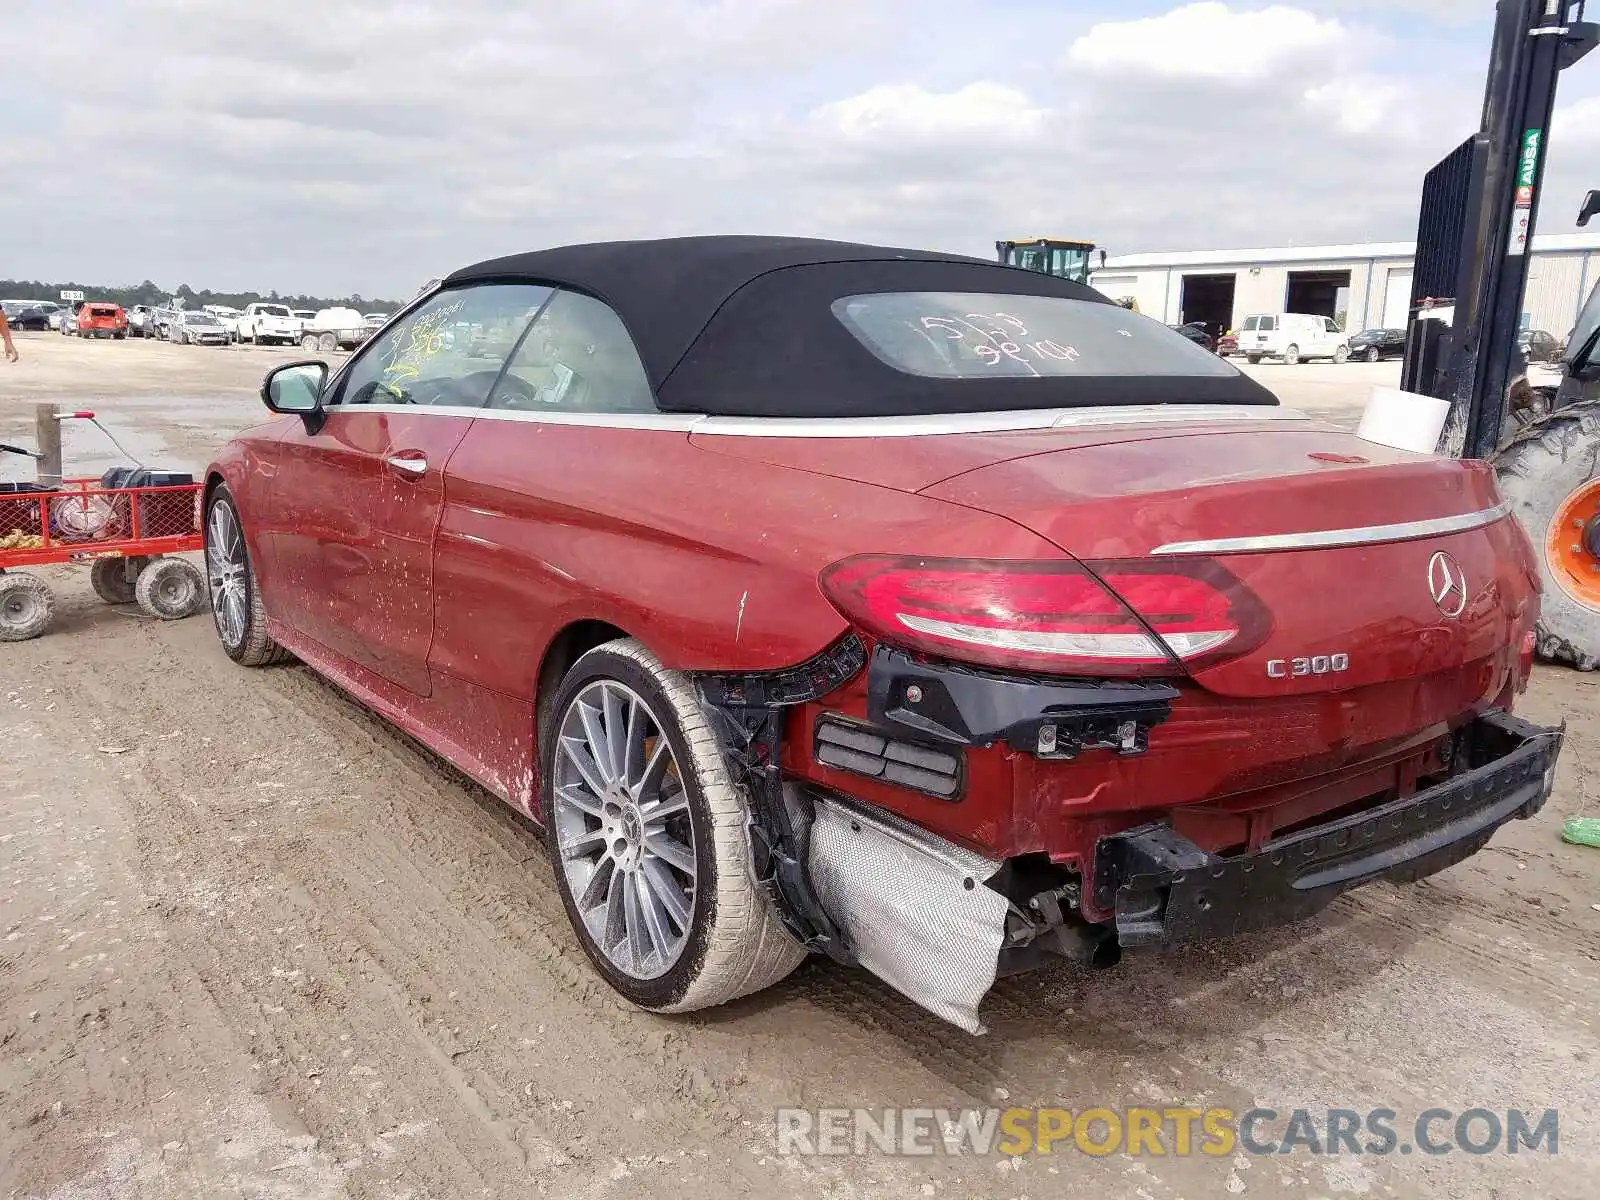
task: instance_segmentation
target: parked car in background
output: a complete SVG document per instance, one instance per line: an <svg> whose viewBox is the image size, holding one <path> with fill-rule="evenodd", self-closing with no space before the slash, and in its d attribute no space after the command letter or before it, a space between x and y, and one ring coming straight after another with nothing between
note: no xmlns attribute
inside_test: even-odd
<svg viewBox="0 0 1600 1200"><path fill-rule="evenodd" d="M1227 357L1238 353L1239 349L1238 337L1230 330L1224 333L1217 339L1216 352L1219 356Z"/></svg>
<svg viewBox="0 0 1600 1200"><path fill-rule="evenodd" d="M76 323L76 332L79 337L90 338L112 338L120 340L127 336L128 324L127 316L121 306L113 303L88 301L79 307Z"/></svg>
<svg viewBox="0 0 1600 1200"><path fill-rule="evenodd" d="M1215 341L1201 322L1191 322L1179 325L1171 325L1168 327L1208 351L1215 351Z"/></svg>
<svg viewBox="0 0 1600 1200"><path fill-rule="evenodd" d="M380 328L389 320L389 314L381 313L368 313L363 315L363 323L370 329L375 330Z"/></svg>
<svg viewBox="0 0 1600 1200"><path fill-rule="evenodd" d="M181 311L168 327L168 339L177 344L228 345L232 339L231 334L220 318L210 311L202 309Z"/></svg>
<svg viewBox="0 0 1600 1200"><path fill-rule="evenodd" d="M153 310L151 305L138 304L127 309L129 335L136 338L146 338L152 336L152 316Z"/></svg>
<svg viewBox="0 0 1600 1200"><path fill-rule="evenodd" d="M164 340L168 337L168 333L172 324L183 310L167 306L154 306L148 319L148 336Z"/></svg>
<svg viewBox="0 0 1600 1200"><path fill-rule="evenodd" d="M298 323L297 339L299 332L303 332L306 325L315 318L316 314L314 310L291 310L293 316Z"/></svg>
<svg viewBox="0 0 1600 1200"><path fill-rule="evenodd" d="M77 333L78 325L78 308L70 306L63 310L59 321L56 326L57 331L63 336L72 336Z"/></svg>
<svg viewBox="0 0 1600 1200"><path fill-rule="evenodd" d="M257 345L280 344L292 344L298 340L302 327L287 305L273 302L256 302L247 305L234 323L237 340Z"/></svg>
<svg viewBox="0 0 1600 1200"><path fill-rule="evenodd" d="M0 307L5 313L8 325L13 331L47 331L50 327L49 312L38 304L18 301L4 301Z"/></svg>
<svg viewBox="0 0 1600 1200"><path fill-rule="evenodd" d="M319 310L303 327L300 337L300 346L308 351L332 352L337 349L351 349L362 344L374 331L358 311L343 306Z"/></svg>
<svg viewBox="0 0 1600 1200"><path fill-rule="evenodd" d="M1248 315L1240 329L1239 343L1249 362L1258 363L1264 358L1277 358L1289 365L1320 358L1343 364L1350 354L1348 340L1332 318L1307 314L1279 313Z"/></svg>
<svg viewBox="0 0 1600 1200"><path fill-rule="evenodd" d="M1559 363L1562 359L1565 347L1563 342L1547 331L1541 330L1524 330L1518 336L1518 347L1528 363Z"/></svg>
<svg viewBox="0 0 1600 1200"><path fill-rule="evenodd" d="M1360 331L1349 339L1350 357L1370 362L1377 362L1384 359L1404 357L1407 338L1406 330L1390 328L1375 328Z"/></svg>
<svg viewBox="0 0 1600 1200"><path fill-rule="evenodd" d="M45 315L48 329L55 329L59 322L59 316L66 308L65 304L52 300L33 300L26 302L27 306L39 309Z"/></svg>
<svg viewBox="0 0 1600 1200"><path fill-rule="evenodd" d="M230 341L239 340L238 333L238 323L242 316L241 310L232 306L222 305L203 305L203 310L210 313L217 318L228 334Z"/></svg>

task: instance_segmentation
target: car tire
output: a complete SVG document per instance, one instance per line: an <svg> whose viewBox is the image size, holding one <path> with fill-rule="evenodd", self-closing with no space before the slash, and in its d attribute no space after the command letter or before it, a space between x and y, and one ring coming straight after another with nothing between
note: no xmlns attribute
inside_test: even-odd
<svg viewBox="0 0 1600 1200"><path fill-rule="evenodd" d="M1257 354L1258 355L1246 355L1247 362L1252 365L1258 365L1262 360L1262 356Z"/></svg>
<svg viewBox="0 0 1600 1200"><path fill-rule="evenodd" d="M289 661L293 656L267 634L267 614L263 606L237 507L226 484L218 484L210 494L203 529L207 577L215 627L224 652L236 663L249 667L267 666Z"/></svg>
<svg viewBox="0 0 1600 1200"><path fill-rule="evenodd" d="M300 344L302 349L308 352L316 352L318 348L318 340L315 334L303 334L300 340Z"/></svg>
<svg viewBox="0 0 1600 1200"><path fill-rule="evenodd" d="M1348 347L1344 346L1337 347L1333 356L1333 362L1337 365L1342 365L1348 362L1350 355Z"/></svg>
<svg viewBox="0 0 1600 1200"><path fill-rule="evenodd" d="M690 679L666 668L638 641L621 638L580 656L557 688L541 743L541 803L556 885L584 951L610 986L634 1005L655 1012L686 1012L719 1005L770 986L791 973L807 953L788 933L753 870L748 799L734 781ZM626 744L639 729L637 778L632 747L624 751L621 772L611 769L611 731L620 721ZM607 748L602 762L592 737ZM666 762L655 769L664 741Z"/></svg>
<svg viewBox="0 0 1600 1200"><path fill-rule="evenodd" d="M318 339L318 344L317 348L324 353L331 353L335 351L339 348L339 342L337 336L331 333L323 333Z"/></svg>
<svg viewBox="0 0 1600 1200"><path fill-rule="evenodd" d="M1364 356L1366 362L1371 363L1381 362L1382 354L1376 347L1367 349Z"/></svg>
<svg viewBox="0 0 1600 1200"><path fill-rule="evenodd" d="M0 641L14 642L37 638L47 630L54 617L54 596L41 578L28 572L11 571L0 575Z"/></svg>
<svg viewBox="0 0 1600 1200"><path fill-rule="evenodd" d="M118 557L96 559L91 568L90 580L92 588L99 597L108 604L123 605L135 602L135 590L137 577L151 560L147 557L134 556Z"/></svg>
<svg viewBox="0 0 1600 1200"><path fill-rule="evenodd" d="M204 607L207 595L206 578L193 564L184 559L172 557L154 558L139 574L135 586L135 601L141 611L164 620L179 620L195 615Z"/></svg>
<svg viewBox="0 0 1600 1200"><path fill-rule="evenodd" d="M1282 359L1285 365L1298 365L1300 361L1300 352L1298 346L1294 344L1290 344L1283 352Z"/></svg>

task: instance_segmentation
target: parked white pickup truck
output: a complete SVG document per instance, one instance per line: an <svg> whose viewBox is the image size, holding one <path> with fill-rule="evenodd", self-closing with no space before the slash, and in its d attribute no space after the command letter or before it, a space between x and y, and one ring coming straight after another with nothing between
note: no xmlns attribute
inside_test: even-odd
<svg viewBox="0 0 1600 1200"><path fill-rule="evenodd" d="M293 315L288 306L279 303L257 302L248 305L236 321L238 341L256 344L292 344L300 338L301 324Z"/></svg>
<svg viewBox="0 0 1600 1200"><path fill-rule="evenodd" d="M336 307L318 311L310 321L306 322L300 336L300 346L307 351L331 352L337 349L352 349L362 344L374 330L365 324L362 314L351 308Z"/></svg>

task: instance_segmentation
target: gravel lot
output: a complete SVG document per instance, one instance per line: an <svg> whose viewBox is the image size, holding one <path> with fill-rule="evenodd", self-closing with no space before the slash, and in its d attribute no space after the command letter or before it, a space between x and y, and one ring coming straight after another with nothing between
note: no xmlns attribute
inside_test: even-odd
<svg viewBox="0 0 1600 1200"><path fill-rule="evenodd" d="M1600 748L1600 678L1541 669L1522 708L1528 717L1570 725L1555 801L1539 818L1510 826L1474 859L1413 888L1364 888L1303 927L1168 953L1131 955L1117 971L1089 974L1067 967L1001 982L985 1009L990 1035L970 1039L864 975L813 962L770 992L715 1012L668 1020L628 1010L595 978L569 930L540 846L513 814L299 666L247 673L226 662L204 617L168 625L99 604L81 570L51 570L62 608L53 634L0 651L0 1197L707 1197L1055 1197L1592 1196L1600 1161L1600 853L1558 841L1561 816L1600 809L1586 760ZM1270 1157L801 1158L774 1154L773 1111L780 1106L993 1105L1393 1108L1408 1118L1426 1108L1561 1109L1559 1155ZM160 465L199 468L228 433L256 420L261 371L299 350L213 349L19 335L20 365L0 364L0 441L29 437L35 400L96 409L124 444ZM1395 382L1397 366L1252 368L1288 402L1352 424L1371 384ZM69 429L68 457L87 474L117 460L93 428Z"/></svg>

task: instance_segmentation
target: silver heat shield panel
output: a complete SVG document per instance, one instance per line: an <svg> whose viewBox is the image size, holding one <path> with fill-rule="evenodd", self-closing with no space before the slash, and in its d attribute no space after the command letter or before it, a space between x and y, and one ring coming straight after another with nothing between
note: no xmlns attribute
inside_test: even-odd
<svg viewBox="0 0 1600 1200"><path fill-rule="evenodd" d="M985 1031L977 1017L978 1004L994 982L1009 903L984 885L1002 866L883 812L871 814L818 797L811 834L808 870L822 907L847 935L862 965L921 1006L976 1035Z"/></svg>

